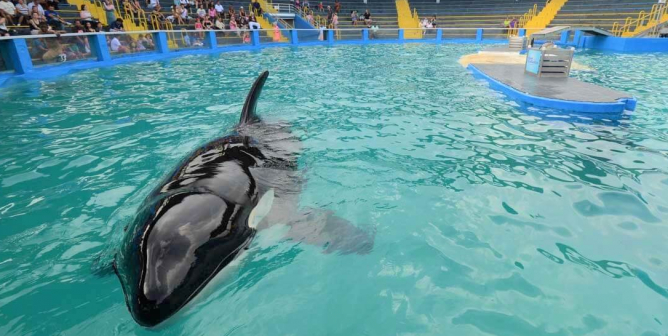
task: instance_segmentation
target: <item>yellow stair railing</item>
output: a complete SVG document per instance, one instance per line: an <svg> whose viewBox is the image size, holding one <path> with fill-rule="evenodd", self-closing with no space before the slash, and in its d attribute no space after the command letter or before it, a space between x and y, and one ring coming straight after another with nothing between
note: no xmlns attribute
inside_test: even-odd
<svg viewBox="0 0 668 336"><path fill-rule="evenodd" d="M649 13L643 11L639 12L636 18L631 17L627 17L623 25L618 22L614 22L611 32L614 36L623 37L632 37L637 35L660 24L664 23L668 21L668 6L661 4L654 4Z"/></svg>
<svg viewBox="0 0 668 336"><path fill-rule="evenodd" d="M404 39L421 39L423 36L423 31L419 29L420 27L420 23L416 8L411 13L411 9L408 0L396 0L395 3L397 11L397 19L399 28L404 29Z"/></svg>
<svg viewBox="0 0 668 336"><path fill-rule="evenodd" d="M532 20L538 13L538 5L534 4L532 8L520 17L516 25L512 28L508 27L508 37L515 36L519 35L519 29L524 28L528 22ZM510 22L511 21L509 17L505 21Z"/></svg>
<svg viewBox="0 0 668 336"><path fill-rule="evenodd" d="M556 16L562 7L566 4L568 0L547 0L545 7L541 11L537 13L537 4L528 12L520 18L515 28L509 29L509 35L516 36L521 28L528 30L527 31L527 38L534 32L546 28Z"/></svg>

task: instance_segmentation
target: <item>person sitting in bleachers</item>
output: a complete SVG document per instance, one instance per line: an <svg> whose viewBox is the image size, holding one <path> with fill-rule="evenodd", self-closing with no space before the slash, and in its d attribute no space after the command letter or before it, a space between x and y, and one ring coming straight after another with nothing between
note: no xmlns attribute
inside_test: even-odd
<svg viewBox="0 0 668 336"><path fill-rule="evenodd" d="M44 17L44 10L40 3L39 4L39 0L32 0L34 1L28 4L28 9L32 17L32 13L36 11L38 14L40 18L40 19Z"/></svg>
<svg viewBox="0 0 668 336"><path fill-rule="evenodd" d="M24 0L18 0L18 1L15 6L16 10L16 15L18 19L16 23L17 25L21 25L26 24L30 18L30 14L28 6L25 4Z"/></svg>
<svg viewBox="0 0 668 336"><path fill-rule="evenodd" d="M207 15L206 11L203 7L199 6L198 5L197 12L197 18L201 20Z"/></svg>
<svg viewBox="0 0 668 336"><path fill-rule="evenodd" d="M214 24L215 28L219 30L223 30L225 29L225 25L222 18L219 16L217 16Z"/></svg>
<svg viewBox="0 0 668 336"><path fill-rule="evenodd" d="M6 25L6 21L5 17L0 17L0 37L6 36L10 36L8 27Z"/></svg>
<svg viewBox="0 0 668 336"><path fill-rule="evenodd" d="M28 23L29 28L32 35L38 35L40 31L40 25L42 22L38 13L32 13L32 16Z"/></svg>
<svg viewBox="0 0 668 336"><path fill-rule="evenodd" d="M370 26L372 22L371 15L368 9L366 9L364 14L363 15L365 23L368 26Z"/></svg>
<svg viewBox="0 0 668 336"><path fill-rule="evenodd" d="M262 15L263 11L262 10L261 4L256 0L252 3L252 7L256 15Z"/></svg>
<svg viewBox="0 0 668 336"><path fill-rule="evenodd" d="M83 21L84 27L84 32L88 33L92 33L96 32L95 28L93 26L91 21L85 21L84 23Z"/></svg>
<svg viewBox="0 0 668 336"><path fill-rule="evenodd" d="M80 16L82 23L86 24L86 22L90 22L92 27L95 28L99 26L98 22L87 9L87 7L85 4L81 4Z"/></svg>
<svg viewBox="0 0 668 336"><path fill-rule="evenodd" d="M64 26L67 25L71 25L61 18L60 16L55 10L53 6L49 6L47 11L45 11L45 16L48 24L53 27L57 30L64 30Z"/></svg>
<svg viewBox="0 0 668 336"><path fill-rule="evenodd" d="M160 6L159 0L147 0L147 8L149 9L153 9L159 6Z"/></svg>
<svg viewBox="0 0 668 336"><path fill-rule="evenodd" d="M76 20L75 19L74 24L71 28L72 33L83 33L85 28L81 23L79 20Z"/></svg>
<svg viewBox="0 0 668 336"><path fill-rule="evenodd" d="M109 25L109 30L113 32L122 31L124 31L124 27L123 20L122 18L117 18L116 20Z"/></svg>
<svg viewBox="0 0 668 336"><path fill-rule="evenodd" d="M223 14L224 10L224 6L219 2L221 1L217 1L214 7L215 10L217 15L219 15Z"/></svg>
<svg viewBox="0 0 668 336"><path fill-rule="evenodd" d="M430 20L429 22L432 28L437 28L436 16L434 15Z"/></svg>
<svg viewBox="0 0 668 336"><path fill-rule="evenodd" d="M14 17L16 14L16 8L13 3L8 0L0 0L0 17L5 19L5 22L9 23L11 25L15 24L14 23Z"/></svg>

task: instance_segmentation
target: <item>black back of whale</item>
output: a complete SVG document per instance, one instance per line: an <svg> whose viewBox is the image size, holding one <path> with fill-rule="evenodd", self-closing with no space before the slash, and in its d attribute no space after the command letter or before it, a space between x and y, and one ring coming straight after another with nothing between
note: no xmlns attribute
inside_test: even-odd
<svg viewBox="0 0 668 336"><path fill-rule="evenodd" d="M236 255L248 245L256 230L248 226L248 215L257 204L259 191L250 169L261 164L264 156L260 149L250 144L250 138L239 135L231 135L210 142L195 151L147 197L133 223L126 228L126 236L113 264L114 270L121 282L128 308L136 321L143 326L155 326L173 315L195 297L216 274L232 261ZM260 121L255 112L256 104L269 72L264 72L254 83L244 105L239 125L247 125Z"/></svg>

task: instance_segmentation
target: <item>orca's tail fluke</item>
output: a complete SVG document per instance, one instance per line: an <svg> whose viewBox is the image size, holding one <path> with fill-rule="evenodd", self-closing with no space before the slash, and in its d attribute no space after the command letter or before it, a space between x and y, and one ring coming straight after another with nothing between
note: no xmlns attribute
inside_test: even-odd
<svg viewBox="0 0 668 336"><path fill-rule="evenodd" d="M256 114L256 107L257 101L260 95L265 82L269 74L269 71L264 71L256 80L250 90L243 107L240 119L239 124L240 125L251 123L259 120Z"/></svg>

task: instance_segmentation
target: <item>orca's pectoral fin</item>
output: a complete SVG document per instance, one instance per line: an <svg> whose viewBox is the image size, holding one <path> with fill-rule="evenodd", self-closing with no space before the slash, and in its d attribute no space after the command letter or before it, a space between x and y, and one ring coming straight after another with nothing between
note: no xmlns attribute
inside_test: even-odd
<svg viewBox="0 0 668 336"><path fill-rule="evenodd" d="M354 225L345 219L335 215L332 211L315 209L309 208L304 210L295 220L288 223L290 229L285 238L312 245L323 247L323 253L355 254L367 254L371 252L374 246L375 230L364 230Z"/></svg>

